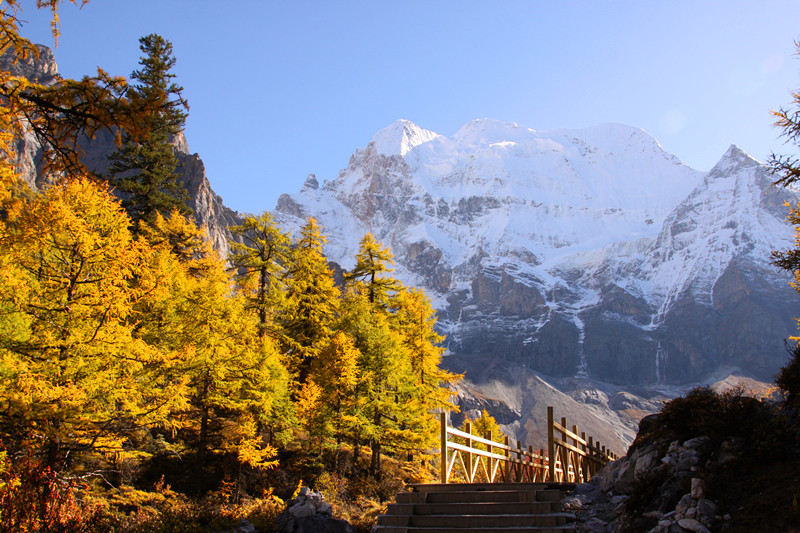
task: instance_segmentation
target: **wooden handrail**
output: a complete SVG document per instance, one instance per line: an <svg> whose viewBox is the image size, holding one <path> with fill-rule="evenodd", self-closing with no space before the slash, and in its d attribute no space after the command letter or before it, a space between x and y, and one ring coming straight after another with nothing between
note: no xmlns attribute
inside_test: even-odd
<svg viewBox="0 0 800 533"><path fill-rule="evenodd" d="M502 443L493 440L491 433L484 437L472 435L471 422L466 423L467 432L447 426L447 413L440 413L441 432L440 479L441 483L450 483L457 465L460 466L463 481L470 483L478 481L491 482L545 482L549 481L578 483L587 481L609 462L618 457L583 433L578 434L578 427L573 425L571 431L567 426L566 419L562 418L560 423L554 422L553 407L548 406L548 454L542 448L536 453L530 445L526 450L519 441L512 448L506 435ZM465 440L465 444L449 440L451 436ZM474 447L481 444L489 449L485 450Z"/></svg>
<svg viewBox="0 0 800 533"><path fill-rule="evenodd" d="M617 456L605 448L599 441L594 442L591 436L586 440L585 433L578 435L577 425L572 430L568 429L566 419L562 417L560 423L555 422L552 406L548 406L548 457L552 459L549 465L549 481L582 483L591 478L604 466L609 462L616 460ZM556 432L560 433L560 438L556 437Z"/></svg>

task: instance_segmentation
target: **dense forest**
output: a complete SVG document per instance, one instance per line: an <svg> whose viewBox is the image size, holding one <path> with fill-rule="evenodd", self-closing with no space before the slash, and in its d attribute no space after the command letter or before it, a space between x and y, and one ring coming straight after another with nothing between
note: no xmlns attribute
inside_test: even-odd
<svg viewBox="0 0 800 533"><path fill-rule="evenodd" d="M142 37L140 67L127 80L100 71L94 76L43 86L0 71L0 451L0 531L172 531L222 527L240 517L260 514L266 524L300 482L335 488L341 503L386 499L403 479L423 479L437 440L436 410L451 408L449 387L459 377L440 369L442 338L435 332L435 312L425 294L392 278L392 253L371 235L364 235L353 269L336 279L323 253L324 229L311 217L295 239L276 226L268 213L249 217L231 230L242 238L227 259L218 256L193 221L179 182L172 138L181 132L188 108L171 71L176 61L169 41L155 34ZM16 138L34 134L46 149L42 167L46 186L34 191L17 174ZM20 4L10 0L0 10L0 52L27 59L38 50L19 34ZM81 142L104 129L115 133L118 147L103 175L89 173L82 163ZM38 3L52 10L57 30L57 0Z"/></svg>

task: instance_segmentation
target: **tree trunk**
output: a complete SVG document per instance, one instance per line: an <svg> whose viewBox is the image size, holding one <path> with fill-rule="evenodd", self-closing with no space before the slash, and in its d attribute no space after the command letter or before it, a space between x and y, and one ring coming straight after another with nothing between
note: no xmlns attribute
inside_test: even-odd
<svg viewBox="0 0 800 533"><path fill-rule="evenodd" d="M207 399L209 387L209 380L206 376L203 387L203 395L201 401L201 421L197 456L198 462L201 468L204 468L205 464L208 438L208 431L210 412L206 399Z"/></svg>
<svg viewBox="0 0 800 533"><path fill-rule="evenodd" d="M358 462L360 459L360 445L358 437L353 437L353 456L352 471L354 474L357 473L358 466Z"/></svg>
<svg viewBox="0 0 800 533"><path fill-rule="evenodd" d="M372 452L371 460L370 471L372 475L375 479L380 479L381 475L381 446L380 442L372 440L371 444Z"/></svg>
<svg viewBox="0 0 800 533"><path fill-rule="evenodd" d="M61 442L59 438L53 437L48 440L47 451L47 461L46 465L52 469L50 470L57 471L58 469L58 465L61 448Z"/></svg>

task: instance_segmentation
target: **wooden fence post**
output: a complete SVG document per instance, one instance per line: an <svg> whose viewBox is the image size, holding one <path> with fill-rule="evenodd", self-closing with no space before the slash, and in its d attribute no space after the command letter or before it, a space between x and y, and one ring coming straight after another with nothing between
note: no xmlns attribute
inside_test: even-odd
<svg viewBox="0 0 800 533"><path fill-rule="evenodd" d="M562 482L567 482L571 481L569 478L569 468L571 461L571 452L567 448L562 446L561 448L562 466ZM561 424L562 429L561 434L561 442L567 443L567 434L563 431L567 429L567 422L565 417L561 417Z"/></svg>
<svg viewBox="0 0 800 533"><path fill-rule="evenodd" d="M583 476L583 482L588 481L591 476L588 456L586 442L586 436L585 432L581 432L581 439L582 443L580 447L583 452L583 455L581 459L582 464Z"/></svg>
<svg viewBox="0 0 800 533"><path fill-rule="evenodd" d="M549 405L547 409L548 423L548 445L549 467L549 482L555 482L555 453L554 430L554 420L553 407Z"/></svg>
<svg viewBox="0 0 800 533"><path fill-rule="evenodd" d="M447 471L448 467L447 452L447 412L441 412L440 415L441 430L440 435L441 454L440 477L441 484L446 484L448 481Z"/></svg>
<svg viewBox="0 0 800 533"><path fill-rule="evenodd" d="M545 471L545 453L544 449L540 448L539 451L539 467L540 465L539 474L539 482L546 481L546 476L548 472Z"/></svg>
<svg viewBox="0 0 800 533"><path fill-rule="evenodd" d="M495 463L495 460L491 458L486 458L489 466L488 471L487 477L486 481L490 483L494 483L494 473L495 471L493 467ZM489 431L482 436L489 441L493 441L493 431ZM493 447L490 443L488 446L488 452L493 454Z"/></svg>
<svg viewBox="0 0 800 533"><path fill-rule="evenodd" d="M472 483L474 482L473 460L473 456L471 452L467 452L467 463L468 469L467 478L467 482ZM465 423L466 433L472 436L472 424L469 420ZM472 439L470 436L467 440L467 447L472 450L473 444Z"/></svg>
<svg viewBox="0 0 800 533"><path fill-rule="evenodd" d="M505 436L504 440L506 461L505 462L505 482L507 483L511 482L511 472L510 465L511 467L510 446L510 441L508 436Z"/></svg>
<svg viewBox="0 0 800 533"><path fill-rule="evenodd" d="M530 482L535 482L536 469L534 451L532 446L528 446L529 460L529 464L528 477Z"/></svg>

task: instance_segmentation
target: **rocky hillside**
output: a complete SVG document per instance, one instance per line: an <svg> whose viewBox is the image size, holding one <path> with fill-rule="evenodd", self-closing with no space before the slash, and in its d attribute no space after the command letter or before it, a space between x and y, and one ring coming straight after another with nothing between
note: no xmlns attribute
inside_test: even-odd
<svg viewBox="0 0 800 533"><path fill-rule="evenodd" d="M734 391L718 394L707 388L700 388L666 404L662 412L643 419L635 442L626 455L607 466L587 484L580 485L564 502L567 510L576 513L578 532L665 533L725 531L736 532L769 531L793 531L800 522L800 509L797 504L797 484L800 473L800 451L798 447L798 412L775 400L761 401Z"/></svg>

